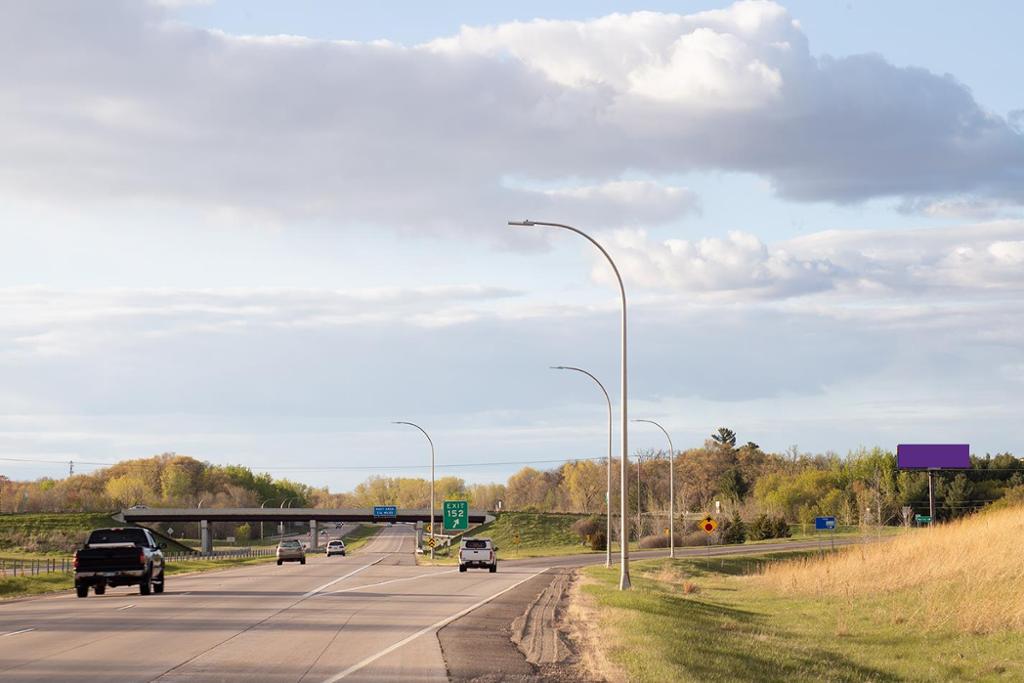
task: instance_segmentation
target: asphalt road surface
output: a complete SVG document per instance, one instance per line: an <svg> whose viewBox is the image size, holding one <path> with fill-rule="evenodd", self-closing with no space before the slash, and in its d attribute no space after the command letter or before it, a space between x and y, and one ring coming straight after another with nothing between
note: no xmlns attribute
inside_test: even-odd
<svg viewBox="0 0 1024 683"><path fill-rule="evenodd" d="M563 567L604 561L601 554L501 562L497 574L477 570L460 574L455 567L416 567L412 526L389 526L353 556L328 558L311 554L306 565L270 563L187 576L169 576L164 595L139 596L136 586L108 589L106 595L79 599L70 593L0 603L0 681L160 681L164 683L230 681L447 681L447 671L436 633L442 627L554 566ZM665 550L639 553L634 556L664 556ZM714 555L745 550L711 549ZM802 544L788 543L784 549L796 549Z"/></svg>

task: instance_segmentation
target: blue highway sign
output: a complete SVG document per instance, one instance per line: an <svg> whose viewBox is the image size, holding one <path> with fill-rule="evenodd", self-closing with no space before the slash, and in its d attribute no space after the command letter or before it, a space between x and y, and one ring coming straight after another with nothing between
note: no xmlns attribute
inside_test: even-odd
<svg viewBox="0 0 1024 683"><path fill-rule="evenodd" d="M815 530L835 530L836 526L836 518L833 516L820 516L815 518Z"/></svg>
<svg viewBox="0 0 1024 683"><path fill-rule="evenodd" d="M373 517L381 517L385 518L390 517L392 518L397 516L397 506L374 506L373 511Z"/></svg>

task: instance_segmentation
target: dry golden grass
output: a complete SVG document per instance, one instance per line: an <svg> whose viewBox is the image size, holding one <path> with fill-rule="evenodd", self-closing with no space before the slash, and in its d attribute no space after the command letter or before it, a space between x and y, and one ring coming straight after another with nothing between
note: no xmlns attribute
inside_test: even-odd
<svg viewBox="0 0 1024 683"><path fill-rule="evenodd" d="M824 557L769 564L760 575L749 577L750 581L784 594L840 598L851 601L880 601L894 624L907 620L927 628L950 628L967 633L989 633L1005 629L1024 630L1024 551L1020 548L1024 534L1024 506L977 515L956 522L900 536L883 543L854 546Z"/></svg>

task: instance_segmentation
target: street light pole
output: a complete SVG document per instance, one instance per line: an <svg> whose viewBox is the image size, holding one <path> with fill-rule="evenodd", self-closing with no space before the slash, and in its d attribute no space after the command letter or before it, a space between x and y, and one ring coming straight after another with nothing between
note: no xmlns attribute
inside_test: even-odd
<svg viewBox="0 0 1024 683"><path fill-rule="evenodd" d="M631 586L629 573L628 524L626 505L626 497L628 465L628 419L627 382L628 378L627 367L627 301L623 282L616 264L601 244L583 231L565 224L525 220L521 221L508 221L508 225L525 227L540 226L557 228L567 230L577 234L587 240L598 249L608 262L614 272L620 292L621 300L621 412L620 508L621 538L620 549L620 590L628 590Z"/></svg>
<svg viewBox="0 0 1024 683"><path fill-rule="evenodd" d="M609 395L602 383L591 373L581 368L570 366L552 366L551 369L576 371L586 375L598 385L606 399L608 415L608 439L607 462L606 509L606 567L611 567L611 504L612 438L612 423L613 419L612 406Z"/></svg>
<svg viewBox="0 0 1024 683"><path fill-rule="evenodd" d="M419 430L426 438L430 445L431 453L431 479L430 502L430 537L433 542L434 536L434 521L435 499L435 449L434 444L428 433L421 427L415 423L403 421L394 421L393 424L398 424L411 426ZM432 561L434 558L434 543L431 543L430 555Z"/></svg>
<svg viewBox="0 0 1024 683"><path fill-rule="evenodd" d="M643 422L655 425L661 430L667 439L669 444L670 493L670 524L669 528L670 534L670 549L669 558L675 558L674 547L674 519L675 515L674 496L675 489L674 482L674 461L675 453L671 438L663 426L653 420L639 419L635 419L634 422Z"/></svg>
<svg viewBox="0 0 1024 683"><path fill-rule="evenodd" d="M290 507L290 501L296 499L297 496L287 497L281 501L280 509L284 509L286 503L288 503L288 507ZM284 522L280 520L279 525L279 534L280 538L279 540L283 539L284 533Z"/></svg>
<svg viewBox="0 0 1024 683"><path fill-rule="evenodd" d="M264 521L262 518L260 521L260 540L262 541L264 537ZM261 502L261 509L264 509L266 503L274 499L267 499Z"/></svg>

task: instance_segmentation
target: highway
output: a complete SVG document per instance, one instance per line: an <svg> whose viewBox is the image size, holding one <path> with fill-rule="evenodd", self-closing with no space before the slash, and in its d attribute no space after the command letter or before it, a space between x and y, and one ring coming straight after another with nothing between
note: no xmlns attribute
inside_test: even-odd
<svg viewBox="0 0 1024 683"><path fill-rule="evenodd" d="M306 565L272 563L188 576L169 576L165 594L141 597L133 587L109 589L105 595L79 599L70 593L9 602L0 606L0 679L14 681L155 681L169 682L200 681L447 681L446 667L434 632L448 620L544 570L539 567L459 574L455 568L416 567L414 553L414 530L407 525L388 526L356 555L345 557L310 556Z"/></svg>
<svg viewBox="0 0 1024 683"><path fill-rule="evenodd" d="M447 671L435 631L449 622L550 568L603 562L603 554L502 561L497 574L477 570L461 574L453 567L416 567L412 526L387 526L358 553L345 557L310 555L306 565L270 563L184 576L169 576L165 594L141 597L134 587L108 589L107 595L79 599L69 592L0 604L0 679L14 681L75 680L80 683L118 681L203 682L224 681L447 681ZM751 552L751 548L713 548L712 555ZM703 554L703 549L679 549L680 555ZM662 550L635 554L639 557L665 556ZM803 544L776 544L793 550Z"/></svg>

